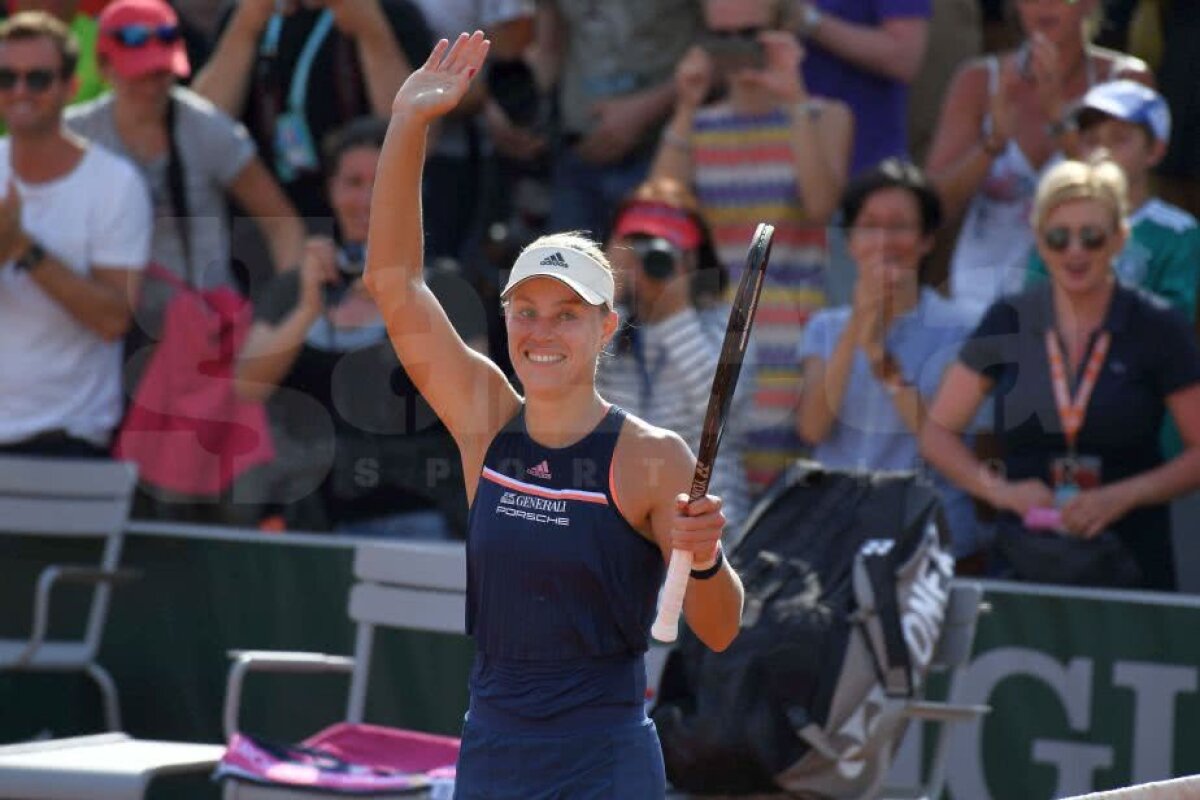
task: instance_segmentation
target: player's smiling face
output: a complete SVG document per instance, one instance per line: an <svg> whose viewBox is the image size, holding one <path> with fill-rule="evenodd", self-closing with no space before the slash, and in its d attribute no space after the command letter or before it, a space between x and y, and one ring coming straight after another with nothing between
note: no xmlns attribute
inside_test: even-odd
<svg viewBox="0 0 1200 800"><path fill-rule="evenodd" d="M602 307L589 305L565 284L552 278L536 277L523 282L512 291L506 309L510 359L527 392L548 389L558 389L593 382L598 354L615 331L616 315Z"/></svg>

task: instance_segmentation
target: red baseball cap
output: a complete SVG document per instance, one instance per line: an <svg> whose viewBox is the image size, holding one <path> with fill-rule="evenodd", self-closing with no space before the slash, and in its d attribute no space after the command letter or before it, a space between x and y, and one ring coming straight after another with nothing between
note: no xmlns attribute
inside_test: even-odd
<svg viewBox="0 0 1200 800"><path fill-rule="evenodd" d="M190 65L182 38L176 13L164 0L113 0L98 17L99 29L98 54L107 61L118 74L125 78L136 78L149 73L166 70L183 79L190 74Z"/></svg>
<svg viewBox="0 0 1200 800"><path fill-rule="evenodd" d="M703 233L694 219L684 210L656 202L636 201L625 208L621 213L614 228L614 235L621 236L640 234L663 238L680 248L686 250L696 249L703 242Z"/></svg>

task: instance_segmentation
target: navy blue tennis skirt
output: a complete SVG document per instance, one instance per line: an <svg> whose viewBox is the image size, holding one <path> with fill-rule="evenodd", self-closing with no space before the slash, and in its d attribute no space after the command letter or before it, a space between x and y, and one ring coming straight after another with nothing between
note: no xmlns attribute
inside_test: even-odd
<svg viewBox="0 0 1200 800"><path fill-rule="evenodd" d="M464 726L456 779L455 800L661 800L665 794L665 773L660 744L654 724L648 719L598 731L557 735L517 733L486 728L468 719Z"/></svg>

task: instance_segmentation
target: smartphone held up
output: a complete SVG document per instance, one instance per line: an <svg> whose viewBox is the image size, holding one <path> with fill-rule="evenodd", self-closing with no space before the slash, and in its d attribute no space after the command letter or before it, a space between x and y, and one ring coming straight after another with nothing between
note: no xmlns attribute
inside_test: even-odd
<svg viewBox="0 0 1200 800"><path fill-rule="evenodd" d="M711 30L702 35L700 43L712 62L715 74L726 77L743 70L762 70L766 65L767 61L765 48L759 37L762 32L758 29L723 31Z"/></svg>

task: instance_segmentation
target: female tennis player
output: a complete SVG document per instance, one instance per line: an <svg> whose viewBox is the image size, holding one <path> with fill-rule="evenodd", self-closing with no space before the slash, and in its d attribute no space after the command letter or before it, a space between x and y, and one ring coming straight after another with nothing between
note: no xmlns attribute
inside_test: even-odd
<svg viewBox="0 0 1200 800"><path fill-rule="evenodd" d="M471 506L467 551L467 630L477 643L455 793L457 798L661 798L666 786L657 732L644 714L645 679L644 656L665 562L673 548L688 549L695 559L684 611L691 629L715 651L727 647L738 631L743 588L718 547L724 521L720 499L711 495L687 504L695 458L680 437L628 415L599 396L594 383L598 357L617 329L613 273L598 245L578 235L558 234L538 239L518 256L502 295L510 358L525 393L522 397L492 361L465 346L423 280L420 187L429 125L455 107L484 61L490 43L479 32L437 45L427 62L407 79L395 99L373 195L366 282L384 317L392 343L416 386L445 423L459 446Z"/></svg>

